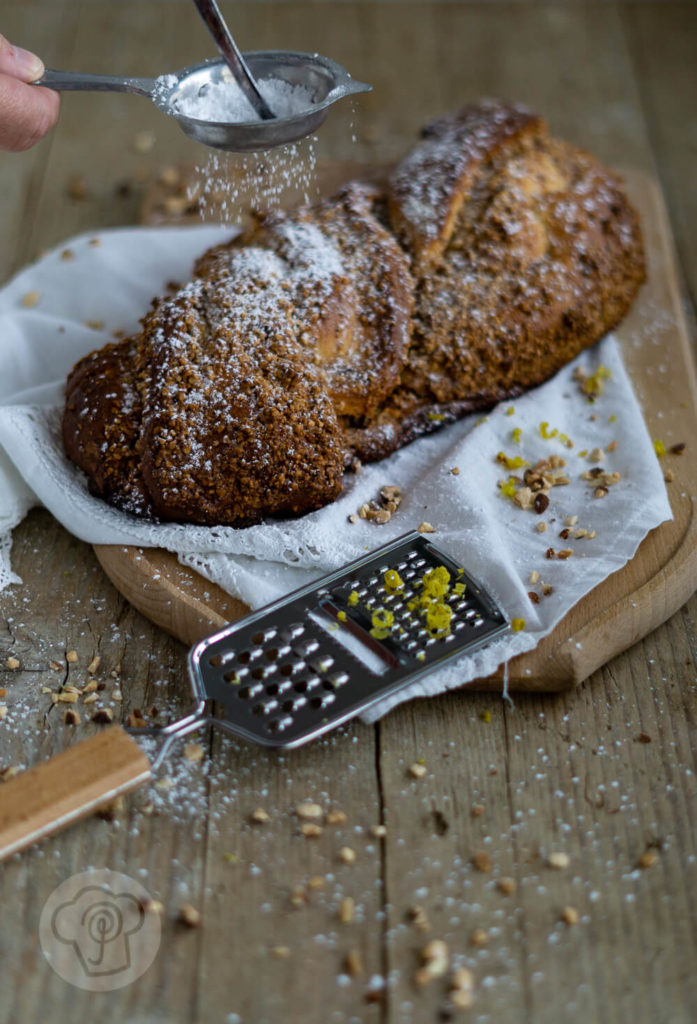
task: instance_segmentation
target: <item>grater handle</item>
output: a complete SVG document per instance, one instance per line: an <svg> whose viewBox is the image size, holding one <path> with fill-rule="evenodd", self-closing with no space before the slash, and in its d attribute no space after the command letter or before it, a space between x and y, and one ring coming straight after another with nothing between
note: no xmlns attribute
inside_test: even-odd
<svg viewBox="0 0 697 1024"><path fill-rule="evenodd" d="M137 744L119 725L112 725L93 737L78 743L49 760L26 771L0 786L0 861L94 812L101 806L122 794L137 788L151 777L150 761Z"/></svg>

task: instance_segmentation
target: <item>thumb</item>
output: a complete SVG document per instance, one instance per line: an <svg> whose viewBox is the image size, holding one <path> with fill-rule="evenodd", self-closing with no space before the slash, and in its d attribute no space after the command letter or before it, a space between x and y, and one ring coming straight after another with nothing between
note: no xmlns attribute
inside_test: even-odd
<svg viewBox="0 0 697 1024"><path fill-rule="evenodd" d="M25 82L31 82L41 77L44 71L44 64L36 55L18 46L14 46L0 34L0 72L16 78Z"/></svg>

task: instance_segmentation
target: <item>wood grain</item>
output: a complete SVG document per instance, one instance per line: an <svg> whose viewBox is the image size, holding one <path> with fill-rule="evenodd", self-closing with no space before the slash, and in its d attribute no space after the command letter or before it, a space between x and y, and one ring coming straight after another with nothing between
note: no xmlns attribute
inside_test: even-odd
<svg viewBox="0 0 697 1024"><path fill-rule="evenodd" d="M676 477L669 488L674 519L652 531L629 564L611 576L578 603L534 651L510 661L507 676L512 690L559 690L577 685L605 662L625 650L675 612L692 595L697 574L697 523L691 502L682 496L697 491L697 464L689 458L667 458ZM617 332L627 367L641 400L651 436L661 436L669 446L697 434L697 390L686 325L680 304L673 245L662 200L653 181L641 172L625 172L626 185L641 215L648 257L648 279L633 310ZM99 546L94 551L112 581L140 612L189 645L244 614L248 608L163 551L119 546ZM671 401L666 409L664 381L656 371L656 352L661 351L661 363L670 366ZM341 172L330 165L321 179L323 191L330 191L342 178ZM500 689L503 684L503 667L493 677L471 685L475 688ZM162 205L157 189L145 204L148 216Z"/></svg>
<svg viewBox="0 0 697 1024"><path fill-rule="evenodd" d="M495 696L463 691L399 707L373 729L357 723L312 747L281 758L214 737L202 764L186 773L188 787L137 792L114 823L91 818L1 865L0 1023L40 1020L52 1024L97 1014L103 1023L223 1021L262 1024L433 1024L447 1016L447 977L420 989L411 982L425 941L440 937L475 974L476 1005L460 1019L478 1023L555 1024L561 1019L616 1024L693 1024L697 1016L697 598L569 693L520 695L512 709ZM315 143L318 157L374 159L403 152L424 117L485 93L527 100L549 116L554 129L611 163L661 174L687 282L696 295L691 248L697 232L694 192L694 5L682 3L372 3L222 2L242 45L306 46L330 54L377 87L352 110L338 106ZM37 764L97 727L85 724L74 737L57 717L41 687L84 681L86 665L99 653L101 697L107 705L116 686L123 692L122 715L156 705L164 718L190 710L183 646L138 614L109 583L89 547L69 536L46 512L34 511L14 533L13 566L24 581L0 594L0 677L9 714L0 725L0 766ZM64 96L62 120L53 138L26 155L0 155L0 218L3 228L2 276L76 231L135 221L146 187L165 164L205 162L206 156L143 100ZM137 984L98 997L68 985L51 971L38 943L42 905L57 885L89 864L134 876L165 905L160 954ZM189 1L4 0L1 31L58 66L138 74L171 70L211 52ZM300 835L294 808L301 798L344 809L348 820L312 840ZM317 874L327 881L300 909L287 905L289 891ZM178 928L176 911L185 900L201 908L201 929ZM66 196L67 181L79 172L90 184L90 197L79 203ZM337 922L338 899L354 894L359 912L351 925ZM411 904L423 904L432 931L419 934L406 918ZM364 972L353 979L341 973L349 948L362 951ZM157 142L148 154L133 151L139 129L153 130ZM548 851L566 851L570 868L556 871L545 865ZM478 873L469 860L478 850L488 851L494 870ZM250 825L249 813L260 804L270 812L270 827ZM495 881L507 873L519 882L514 894L501 895ZM161 782L187 768L186 759L174 755ZM479 926L489 931L488 946L471 946L471 931ZM352 868L337 857L344 843L358 853ZM577 926L559 921L566 905L579 909ZM389 984L365 1001L373 974ZM657 857L652 868L636 868L647 847ZM415 780L407 769L422 758L427 776ZM378 820L388 827L380 843L369 832ZM279 959L270 950L283 943L291 955ZM21 661L16 672L4 668L9 654ZM80 660L64 662L73 647Z"/></svg>
<svg viewBox="0 0 697 1024"><path fill-rule="evenodd" d="M0 861L89 815L101 806L138 787L151 777L149 761L138 745L120 727L111 727L14 778L0 789Z"/></svg>

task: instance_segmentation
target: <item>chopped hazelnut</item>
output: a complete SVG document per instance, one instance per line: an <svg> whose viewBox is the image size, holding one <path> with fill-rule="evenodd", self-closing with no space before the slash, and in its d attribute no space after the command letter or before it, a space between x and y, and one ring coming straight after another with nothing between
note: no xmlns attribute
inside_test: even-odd
<svg viewBox="0 0 697 1024"><path fill-rule="evenodd" d="M493 867L492 862L488 854L482 850L473 855L472 860L473 866L479 871L487 873L491 871Z"/></svg>
<svg viewBox="0 0 697 1024"><path fill-rule="evenodd" d="M500 892L505 895L512 895L516 890L517 886L515 881L513 878L504 876L497 880L496 885Z"/></svg>
<svg viewBox="0 0 697 1024"><path fill-rule="evenodd" d="M89 194L89 190L85 178L79 175L75 176L69 181L67 189L69 197L76 200L84 200L88 198Z"/></svg>
<svg viewBox="0 0 697 1024"><path fill-rule="evenodd" d="M326 823L330 825L337 825L345 823L347 819L345 812L338 810L332 810L327 813L326 819Z"/></svg>
<svg viewBox="0 0 697 1024"><path fill-rule="evenodd" d="M414 905L409 908L408 915L411 922L418 931L426 932L430 930L430 925L425 910L419 905Z"/></svg>
<svg viewBox="0 0 697 1024"><path fill-rule="evenodd" d="M352 897L346 896L340 902L338 915L339 919L342 923L350 923L354 920L355 904Z"/></svg>
<svg viewBox="0 0 697 1024"><path fill-rule="evenodd" d="M269 951L270 955L277 959L287 959L291 954L290 948L286 946L280 945L278 946L271 947Z"/></svg>
<svg viewBox="0 0 697 1024"><path fill-rule="evenodd" d="M96 710L91 719L95 724L108 724L112 722L114 717L112 709L107 708Z"/></svg>
<svg viewBox="0 0 697 1024"><path fill-rule="evenodd" d="M323 832L322 826L312 823L303 823L300 829L302 835L308 838L318 838Z"/></svg>
<svg viewBox="0 0 697 1024"><path fill-rule="evenodd" d="M344 963L346 972L352 977L357 977L363 973L363 966L360 953L356 950L352 950L346 955Z"/></svg>
<svg viewBox="0 0 697 1024"><path fill-rule="evenodd" d="M262 808L258 807L251 813L250 817L252 822L256 824L263 824L269 821L270 817L268 813Z"/></svg>
<svg viewBox="0 0 697 1024"><path fill-rule="evenodd" d="M416 973L414 980L417 985L424 985L433 979L441 977L447 972L450 958L449 948L443 940L433 939L421 951L421 957L423 965Z"/></svg>
<svg viewBox="0 0 697 1024"><path fill-rule="evenodd" d="M339 856L342 861L347 864L351 864L355 863L356 859L356 852L351 848L346 846L341 848L339 852Z"/></svg>
<svg viewBox="0 0 697 1024"><path fill-rule="evenodd" d="M434 527L429 523L424 521L419 524L417 528L419 533L425 534L435 533Z"/></svg>
<svg viewBox="0 0 697 1024"><path fill-rule="evenodd" d="M144 900L141 904L142 909L145 914L154 914L161 916L164 912L164 905L160 900L153 898L149 898Z"/></svg>
<svg viewBox="0 0 697 1024"><path fill-rule="evenodd" d="M7 657L6 666L8 670L13 671L17 670L20 666L20 661L15 657L11 656Z"/></svg>
<svg viewBox="0 0 697 1024"><path fill-rule="evenodd" d="M562 851L554 851L549 854L547 858L547 865L553 869L562 870L568 868L570 864L570 858L568 854Z"/></svg>
<svg viewBox="0 0 697 1024"><path fill-rule="evenodd" d="M201 914L195 907L188 903L184 903L180 908L178 917L181 923L190 928L195 928L199 926L201 922Z"/></svg>
<svg viewBox="0 0 697 1024"><path fill-rule="evenodd" d="M428 770L424 764L416 762L409 766L409 773L412 777L417 779L425 776Z"/></svg>
<svg viewBox="0 0 697 1024"><path fill-rule="evenodd" d="M534 502L534 510L538 515L544 513L549 506L549 497L541 491L535 495Z"/></svg>
<svg viewBox="0 0 697 1024"><path fill-rule="evenodd" d="M305 801L297 805L295 810L298 817L302 819L319 819L324 815L320 804Z"/></svg>
<svg viewBox="0 0 697 1024"><path fill-rule="evenodd" d="M570 926L576 925L579 920L579 913L573 906L567 906L562 910L561 918L563 922Z"/></svg>

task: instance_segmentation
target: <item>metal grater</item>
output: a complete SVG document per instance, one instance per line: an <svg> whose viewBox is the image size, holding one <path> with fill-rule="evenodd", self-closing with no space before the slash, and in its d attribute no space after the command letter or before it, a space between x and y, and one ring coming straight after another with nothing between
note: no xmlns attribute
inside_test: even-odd
<svg viewBox="0 0 697 1024"><path fill-rule="evenodd" d="M201 724L204 701L215 700L225 715L212 721L227 731L268 747L295 748L325 733L426 674L492 640L509 628L504 615L489 595L459 565L416 530L250 615L197 644L189 655L189 674L199 705L197 714L164 730L181 734ZM442 566L450 573L450 591L440 599L452 609L448 628L439 632L427 628L422 611L411 607L423 592L425 574ZM390 590L385 583L385 572L396 570L404 586ZM394 618L388 629L373 626L375 611L383 622L387 611Z"/></svg>

